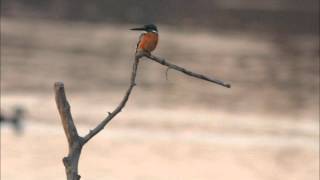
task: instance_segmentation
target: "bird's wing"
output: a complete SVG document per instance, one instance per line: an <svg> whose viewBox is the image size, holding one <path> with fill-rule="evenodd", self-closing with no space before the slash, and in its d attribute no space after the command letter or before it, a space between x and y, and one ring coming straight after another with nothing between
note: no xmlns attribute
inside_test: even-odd
<svg viewBox="0 0 320 180"><path fill-rule="evenodd" d="M139 47L139 45L142 39L145 34L146 33L142 33L139 37L139 40L136 46L136 53Z"/></svg>

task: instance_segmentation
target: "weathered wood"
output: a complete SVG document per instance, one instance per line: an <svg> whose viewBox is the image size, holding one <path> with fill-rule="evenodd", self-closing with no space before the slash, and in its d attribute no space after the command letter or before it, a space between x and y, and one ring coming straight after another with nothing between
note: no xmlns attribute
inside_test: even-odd
<svg viewBox="0 0 320 180"><path fill-rule="evenodd" d="M79 136L73 120L72 115L70 110L70 106L68 102L65 94L64 85L62 82L57 82L54 84L55 98L56 104L58 109L64 130L65 133L68 141L69 151L68 156L64 157L63 160L67 177L67 180L78 180L80 179L80 175L78 175L78 164L81 152L82 146L82 140Z"/></svg>
<svg viewBox="0 0 320 180"><path fill-rule="evenodd" d="M191 71L176 65L166 61L165 59L157 57L153 55L149 54L145 54L146 57L163 65L166 66L171 69L174 69L183 73L190 76L200 79L205 80L210 82L215 83L222 86L229 88L231 87L231 85L220 80L212 78L210 78L204 75L197 73Z"/></svg>
<svg viewBox="0 0 320 180"><path fill-rule="evenodd" d="M61 82L57 82L54 84L55 98L56 104L59 112L62 123L69 145L71 145L78 137L77 129L76 128L71 114L70 107L70 106L66 98L64 87L64 84Z"/></svg>
<svg viewBox="0 0 320 180"><path fill-rule="evenodd" d="M123 98L119 104L112 112L108 112L107 117L97 125L94 129L90 130L88 134L83 137L79 136L71 114L70 106L67 100L65 92L64 85L62 82L56 82L54 85L55 99L56 103L60 116L63 127L68 141L69 151L67 156L63 158L63 161L65 168L67 180L80 180L81 177L78 173L78 166L82 148L87 142L97 134L119 113L120 113L125 106L128 100L135 85L135 81L137 73L139 61L144 56L157 62L168 67L184 73L191 76L208 81L230 88L230 85L223 82L219 80L213 79L197 73L195 73L186 69L170 63L165 61L164 59L159 58L147 53L136 53L134 61L129 86Z"/></svg>
<svg viewBox="0 0 320 180"><path fill-rule="evenodd" d="M135 80L137 72L139 60L141 57L136 56L133 66L130 82L129 86L122 100L115 110L110 113L109 112L107 117L99 124L84 137L79 136L71 114L70 106L67 100L65 92L64 85L62 82L56 82L54 85L55 99L56 103L60 116L63 127L68 141L69 151L67 156L63 158L63 165L64 163L67 179L68 180L80 180L80 176L78 173L78 166L82 148L85 144L87 142L98 133L123 109L126 104L128 100L132 90L135 85Z"/></svg>

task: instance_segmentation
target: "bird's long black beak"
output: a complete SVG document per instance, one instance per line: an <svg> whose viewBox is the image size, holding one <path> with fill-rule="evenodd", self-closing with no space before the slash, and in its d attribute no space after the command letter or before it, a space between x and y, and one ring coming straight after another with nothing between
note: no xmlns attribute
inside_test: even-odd
<svg viewBox="0 0 320 180"><path fill-rule="evenodd" d="M147 30L143 27L139 27L141 28L132 28L129 30L142 31Z"/></svg>

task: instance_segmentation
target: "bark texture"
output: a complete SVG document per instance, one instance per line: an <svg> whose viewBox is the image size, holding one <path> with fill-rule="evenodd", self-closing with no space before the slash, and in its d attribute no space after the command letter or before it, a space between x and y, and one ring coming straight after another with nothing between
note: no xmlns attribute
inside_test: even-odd
<svg viewBox="0 0 320 180"><path fill-rule="evenodd" d="M186 69L170 63L162 59L147 53L138 53L135 55L129 86L123 98L118 105L113 111L108 113L107 117L98 124L94 129L90 130L88 134L82 137L78 135L77 129L74 123L71 112L69 103L66 97L64 86L63 82L56 82L54 85L55 100L60 116L63 127L68 143L68 155L63 158L63 162L65 169L67 180L80 180L81 177L78 173L78 166L82 148L87 142L101 131L116 115L122 111L126 104L136 83L135 83L138 67L139 62L141 57L146 57L170 68L182 72L187 75L214 83L230 88L230 85L219 80L210 78L201 74L195 73Z"/></svg>

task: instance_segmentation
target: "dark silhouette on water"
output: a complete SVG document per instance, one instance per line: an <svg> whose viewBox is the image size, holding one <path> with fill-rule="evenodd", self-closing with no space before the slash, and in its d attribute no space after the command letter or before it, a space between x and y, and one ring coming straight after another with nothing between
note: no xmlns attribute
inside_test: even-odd
<svg viewBox="0 0 320 180"><path fill-rule="evenodd" d="M7 123L13 126L15 132L19 134L22 133L23 129L23 125L22 123L25 112L25 110L24 109L20 107L16 107L14 111L13 115L9 116L8 115L4 115L2 111L0 114L0 124Z"/></svg>

